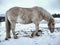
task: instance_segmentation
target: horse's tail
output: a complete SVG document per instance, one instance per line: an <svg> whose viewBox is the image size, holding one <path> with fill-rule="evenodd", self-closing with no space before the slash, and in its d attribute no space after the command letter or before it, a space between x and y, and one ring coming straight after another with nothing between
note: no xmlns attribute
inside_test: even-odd
<svg viewBox="0 0 60 45"><path fill-rule="evenodd" d="M10 20L9 22L7 15L5 18L6 27L9 31L11 27Z"/></svg>
<svg viewBox="0 0 60 45"><path fill-rule="evenodd" d="M11 24L8 18L7 13L5 19L5 25L6 23L5 27L6 25L6 39L10 38L10 36Z"/></svg>

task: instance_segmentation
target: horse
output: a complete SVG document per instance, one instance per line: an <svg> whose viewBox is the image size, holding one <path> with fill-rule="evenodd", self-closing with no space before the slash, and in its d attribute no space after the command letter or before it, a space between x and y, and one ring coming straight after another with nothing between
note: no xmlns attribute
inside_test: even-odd
<svg viewBox="0 0 60 45"><path fill-rule="evenodd" d="M54 21L55 23L54 18L48 11L41 7L36 6L29 8L17 7L13 7L6 11L5 22L6 26L5 24L6 28L6 38L4 39L8 40L10 37L11 39L10 32L12 29L13 36L16 40L18 37L15 33L15 27L16 23L27 24L34 23L35 25L36 30L35 28L36 31L33 33L32 34L34 35L38 32L39 28L39 22L43 20L47 21L48 23L48 27L51 33L55 32L54 31L55 25Z"/></svg>

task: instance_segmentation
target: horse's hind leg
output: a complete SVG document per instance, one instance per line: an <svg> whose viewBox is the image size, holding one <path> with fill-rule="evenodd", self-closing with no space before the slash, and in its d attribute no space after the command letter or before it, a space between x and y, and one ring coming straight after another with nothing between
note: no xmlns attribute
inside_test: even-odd
<svg viewBox="0 0 60 45"><path fill-rule="evenodd" d="M9 40L7 39L12 37L10 35L11 25L8 19L6 17L6 23L5 21L6 25L6 36L5 40Z"/></svg>
<svg viewBox="0 0 60 45"><path fill-rule="evenodd" d="M15 39L17 39L18 38L16 34L15 33L15 28L16 22L12 22L11 27L12 32Z"/></svg>

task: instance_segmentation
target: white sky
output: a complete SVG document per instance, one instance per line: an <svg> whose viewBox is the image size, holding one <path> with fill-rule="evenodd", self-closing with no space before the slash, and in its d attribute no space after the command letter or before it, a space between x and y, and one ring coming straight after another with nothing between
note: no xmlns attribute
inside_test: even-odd
<svg viewBox="0 0 60 45"><path fill-rule="evenodd" d="M28 7L39 6L44 8L50 12L51 13L59 13L60 11L59 2L60 4L59 0L0 0L0 13L4 13L10 8L15 6L24 7Z"/></svg>

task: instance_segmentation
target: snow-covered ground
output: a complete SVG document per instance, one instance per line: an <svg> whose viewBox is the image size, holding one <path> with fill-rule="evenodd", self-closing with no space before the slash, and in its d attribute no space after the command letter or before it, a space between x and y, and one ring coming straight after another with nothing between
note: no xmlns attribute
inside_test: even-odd
<svg viewBox="0 0 60 45"><path fill-rule="evenodd" d="M56 28L57 28L56 30L55 28L55 32L54 33L50 33L48 29L47 28L47 23L44 23L45 21L40 22L40 25L39 26L43 33L38 37L36 36L32 38L28 37L31 35L32 32L31 31L35 30L35 26L32 22L32 24L24 24L26 25L22 24L18 24L20 23L16 24L16 28L15 29L17 34L18 32L18 36L19 38L18 39L14 39L11 32L11 37L12 35L11 39L7 40L8 41L4 40L5 38L5 22L0 23L0 45L60 45L60 29L59 30L58 28L60 28L60 22L60 18L55 18L55 27ZM43 22L43 23L42 24L42 22ZM45 30L45 28L46 28L46 29ZM29 35L29 36L28 36L28 35Z"/></svg>

